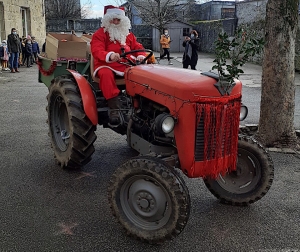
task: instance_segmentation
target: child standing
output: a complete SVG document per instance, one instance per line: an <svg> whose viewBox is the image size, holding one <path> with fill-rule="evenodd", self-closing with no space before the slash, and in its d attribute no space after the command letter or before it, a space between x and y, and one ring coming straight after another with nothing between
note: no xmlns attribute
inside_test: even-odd
<svg viewBox="0 0 300 252"><path fill-rule="evenodd" d="M27 67L32 67L32 43L31 39L27 39L25 47L25 54Z"/></svg>
<svg viewBox="0 0 300 252"><path fill-rule="evenodd" d="M34 36L32 36L32 44L33 58L33 62L36 63L37 63L38 56L40 53L39 45L37 41L36 41Z"/></svg>
<svg viewBox="0 0 300 252"><path fill-rule="evenodd" d="M7 41L5 40L3 40L0 48L0 54L2 70L5 71L9 71L10 69L8 67L9 54L7 46Z"/></svg>

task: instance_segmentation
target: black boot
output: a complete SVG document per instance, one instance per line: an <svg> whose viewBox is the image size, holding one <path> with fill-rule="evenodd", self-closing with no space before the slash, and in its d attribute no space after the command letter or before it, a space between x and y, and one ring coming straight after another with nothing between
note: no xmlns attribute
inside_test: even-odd
<svg viewBox="0 0 300 252"><path fill-rule="evenodd" d="M108 106L110 108L109 119L109 124L114 127L118 126L121 122L120 116L119 112L120 114L119 108L120 110L120 102L117 96L113 98L107 100Z"/></svg>

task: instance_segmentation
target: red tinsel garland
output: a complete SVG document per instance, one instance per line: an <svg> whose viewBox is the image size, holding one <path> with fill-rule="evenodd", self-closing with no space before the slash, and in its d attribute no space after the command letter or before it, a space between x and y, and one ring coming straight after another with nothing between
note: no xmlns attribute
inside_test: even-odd
<svg viewBox="0 0 300 252"><path fill-rule="evenodd" d="M38 61L38 65L39 71L43 74L41 75L48 76L52 74L53 74L54 70L55 70L57 65L57 61L53 60L51 65L48 70L43 69L42 62L43 61L39 59Z"/></svg>
<svg viewBox="0 0 300 252"><path fill-rule="evenodd" d="M197 126L203 119L204 138L203 161L198 163L198 174L202 177L207 177L216 178L220 173L223 175L227 172L236 170L238 143L239 119L241 100L241 95L239 94L233 96L223 97L216 99L212 98L209 102L209 98L204 98L203 103L197 103L196 108L196 112L198 116L197 121Z"/></svg>

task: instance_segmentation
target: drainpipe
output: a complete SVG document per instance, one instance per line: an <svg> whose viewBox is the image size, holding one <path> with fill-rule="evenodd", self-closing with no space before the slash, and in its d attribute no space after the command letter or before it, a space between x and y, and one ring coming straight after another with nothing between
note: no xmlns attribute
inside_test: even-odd
<svg viewBox="0 0 300 252"><path fill-rule="evenodd" d="M234 30L236 31L238 27L238 23L237 12L237 0L235 0L235 9L234 16L235 20L234 25Z"/></svg>

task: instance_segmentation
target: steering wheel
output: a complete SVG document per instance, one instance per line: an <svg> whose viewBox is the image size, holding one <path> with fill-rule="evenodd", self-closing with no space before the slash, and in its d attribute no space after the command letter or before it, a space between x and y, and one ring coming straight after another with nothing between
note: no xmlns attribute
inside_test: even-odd
<svg viewBox="0 0 300 252"><path fill-rule="evenodd" d="M153 54L153 51L148 49L137 49L139 50L134 50L123 53L120 54L120 57L127 60L128 62L131 66L135 66L141 64L145 64L149 58L151 58ZM140 62L139 61L133 62L130 58L126 57L127 55L136 53L138 52L146 52L150 53ZM121 63L120 61L119 63Z"/></svg>

